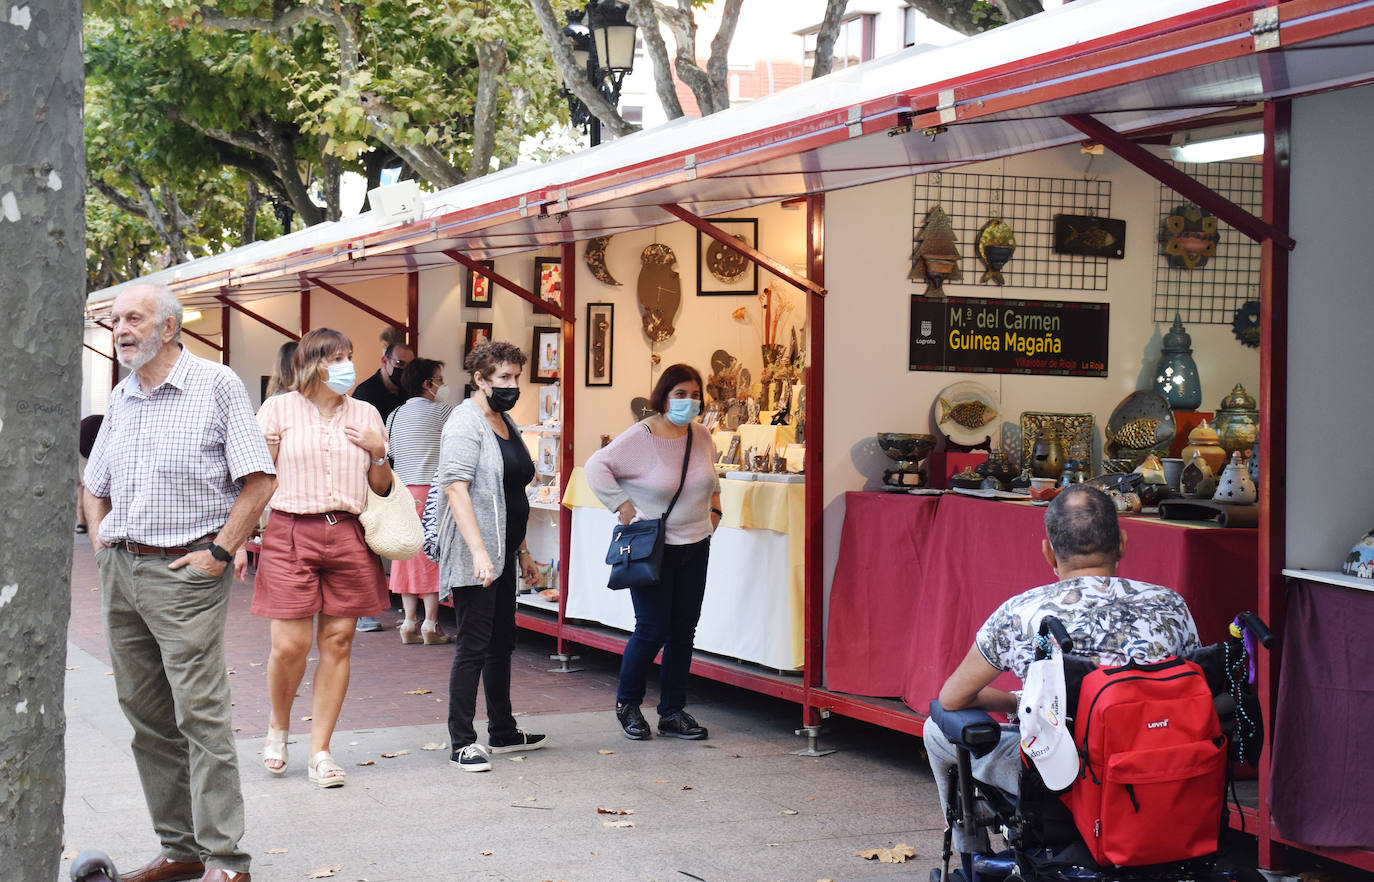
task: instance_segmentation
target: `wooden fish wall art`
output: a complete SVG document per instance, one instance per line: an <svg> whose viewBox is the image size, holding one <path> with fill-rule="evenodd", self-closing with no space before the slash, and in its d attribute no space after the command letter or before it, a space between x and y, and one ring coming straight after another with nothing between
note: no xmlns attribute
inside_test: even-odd
<svg viewBox="0 0 1374 882"><path fill-rule="evenodd" d="M1054 219L1053 253L1119 259L1124 258L1124 248L1126 225L1124 221L1118 219L1064 214L1055 214Z"/></svg>
<svg viewBox="0 0 1374 882"><path fill-rule="evenodd" d="M613 277L606 266L606 252L611 236L600 236L588 240L584 255L584 262L597 280L609 286L622 286L620 282Z"/></svg>
<svg viewBox="0 0 1374 882"><path fill-rule="evenodd" d="M941 206L937 205L928 212L912 253L912 267L908 277L911 280L924 280L927 284L924 295L930 297L944 297L943 284L947 281L961 281L963 277L959 263L962 256L958 250L952 222Z"/></svg>
<svg viewBox="0 0 1374 882"><path fill-rule="evenodd" d="M976 245L978 256L987 269L980 278L980 283L992 282L1000 287L1006 283L1001 271L1014 254L1017 248L1014 232L1009 224L999 218L989 220L979 231Z"/></svg>
<svg viewBox="0 0 1374 882"><path fill-rule="evenodd" d="M681 279L675 269L677 258L670 247L661 243L655 243L646 247L641 254L641 270L638 278L637 292L644 332L651 342L663 342L671 337L675 329L673 323L681 303Z"/></svg>
<svg viewBox="0 0 1374 882"><path fill-rule="evenodd" d="M1217 218L1200 206L1189 204L1181 204L1174 207L1162 220L1160 234L1161 252L1175 268L1189 270L1203 268L1216 253L1219 235Z"/></svg>

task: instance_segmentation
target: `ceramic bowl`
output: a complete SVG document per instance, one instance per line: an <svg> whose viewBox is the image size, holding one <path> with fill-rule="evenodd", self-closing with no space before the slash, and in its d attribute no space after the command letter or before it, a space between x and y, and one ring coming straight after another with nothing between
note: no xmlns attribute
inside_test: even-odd
<svg viewBox="0 0 1374 882"><path fill-rule="evenodd" d="M935 436L928 434L878 432L876 436L879 446L890 459L898 462L923 460L933 448L936 442Z"/></svg>

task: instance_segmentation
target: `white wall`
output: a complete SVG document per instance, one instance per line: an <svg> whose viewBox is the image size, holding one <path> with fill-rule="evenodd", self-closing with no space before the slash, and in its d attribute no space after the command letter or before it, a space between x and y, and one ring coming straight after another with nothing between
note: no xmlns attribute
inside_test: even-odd
<svg viewBox="0 0 1374 882"><path fill-rule="evenodd" d="M1022 411L1091 412L1096 417L1095 446L1100 454L1103 424L1124 396L1148 386L1148 373L1157 361L1166 326L1152 321L1152 298L1158 217L1158 182L1110 154L1093 159L1091 175L1112 180L1112 216L1127 221L1125 259L1109 261L1108 291L1080 292L970 284L946 285L950 295L1110 302L1109 377L1103 378L916 372L908 371L909 297L925 287L907 280L912 242L913 179L909 178L826 195L826 280L830 294L826 306L825 565L827 592L833 574L844 510L844 491L878 488L886 461L873 440L877 431L934 432L930 411L940 389L959 380L975 380L1001 392L1000 419L988 428L996 441L1005 421L1017 426ZM1237 381L1258 390L1258 350L1245 348L1234 338L1229 325L1188 325L1203 387L1203 410L1213 410ZM1075 146L1023 155L963 168L959 171L1077 178L1084 175L1088 160ZM962 243L964 279L975 282L982 269L969 243Z"/></svg>
<svg viewBox="0 0 1374 882"><path fill-rule="evenodd" d="M1287 566L1335 571L1361 534L1374 527L1374 497L1371 493L1370 439L1374 437L1374 354L1370 354L1374 321L1374 289L1368 272L1368 206L1374 202L1374 182L1362 162L1374 140L1374 86L1297 99L1293 104L1290 231L1298 243L1290 259L1288 349Z"/></svg>

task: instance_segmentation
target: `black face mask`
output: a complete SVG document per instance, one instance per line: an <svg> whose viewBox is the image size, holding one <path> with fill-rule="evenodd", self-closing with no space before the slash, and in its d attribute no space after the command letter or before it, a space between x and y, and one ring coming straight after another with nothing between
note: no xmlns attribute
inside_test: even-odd
<svg viewBox="0 0 1374 882"><path fill-rule="evenodd" d="M488 403L492 410L499 413L507 412L515 405L521 393L518 387L492 387L487 394Z"/></svg>
<svg viewBox="0 0 1374 882"><path fill-rule="evenodd" d="M395 385L399 387L402 385L401 381L407 365L400 365L393 368L389 375L391 382Z"/></svg>

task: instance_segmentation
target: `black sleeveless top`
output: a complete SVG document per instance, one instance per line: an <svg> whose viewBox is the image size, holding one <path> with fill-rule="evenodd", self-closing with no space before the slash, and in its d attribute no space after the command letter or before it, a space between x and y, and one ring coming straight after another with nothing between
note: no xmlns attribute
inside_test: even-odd
<svg viewBox="0 0 1374 882"><path fill-rule="evenodd" d="M506 543L512 560L520 544L525 539L530 511L526 488L534 478L535 468L524 442L518 432L510 427L508 422L509 439L496 436L503 460L503 486L507 512Z"/></svg>

